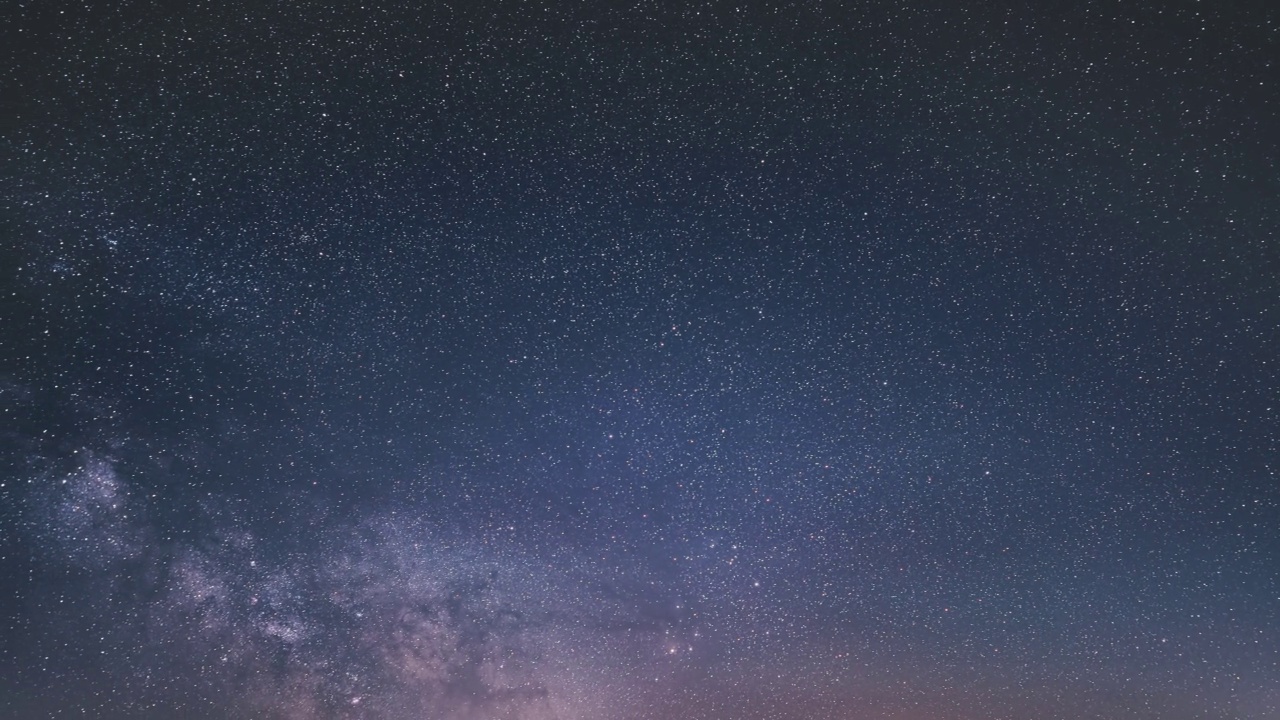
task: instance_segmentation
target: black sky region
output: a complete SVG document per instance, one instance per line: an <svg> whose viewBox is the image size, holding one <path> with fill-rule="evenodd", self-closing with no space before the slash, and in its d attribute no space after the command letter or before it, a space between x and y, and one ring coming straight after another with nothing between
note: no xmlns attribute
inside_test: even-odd
<svg viewBox="0 0 1280 720"><path fill-rule="evenodd" d="M476 2L22 2L0 9L0 717L14 718L713 720L1280 719L1280 239L1280 6L1264 2L833 3Z"/></svg>

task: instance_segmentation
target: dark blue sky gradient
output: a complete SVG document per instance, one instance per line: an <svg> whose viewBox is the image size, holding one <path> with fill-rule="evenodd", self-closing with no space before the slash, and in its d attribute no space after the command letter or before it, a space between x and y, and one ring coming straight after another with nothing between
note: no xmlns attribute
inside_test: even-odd
<svg viewBox="0 0 1280 720"><path fill-rule="evenodd" d="M890 2L761 4L366 3L89 4L17 3L0 41L0 716L19 718L868 718L1144 718L1261 720L1280 716L1280 488L1277 484L1280 333L1278 14L1264 3L1072 3L1026 9Z"/></svg>

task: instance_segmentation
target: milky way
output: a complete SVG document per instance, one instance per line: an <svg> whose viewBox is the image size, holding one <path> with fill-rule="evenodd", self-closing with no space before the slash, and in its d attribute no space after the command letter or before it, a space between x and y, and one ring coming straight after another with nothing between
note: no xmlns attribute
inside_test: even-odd
<svg viewBox="0 0 1280 720"><path fill-rule="evenodd" d="M1278 12L1264 4L1136 6L1107 2L1025 10L882 2L766 5L479 3L191 5L20 3L5 12L0 58L0 716L17 718L578 719L1263 719L1280 717L1280 376Z"/></svg>

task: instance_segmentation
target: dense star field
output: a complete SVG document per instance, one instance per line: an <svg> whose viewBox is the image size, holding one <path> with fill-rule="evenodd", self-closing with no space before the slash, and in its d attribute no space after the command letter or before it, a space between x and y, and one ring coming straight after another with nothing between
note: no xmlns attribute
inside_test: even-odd
<svg viewBox="0 0 1280 720"><path fill-rule="evenodd" d="M588 3L9 2L0 23L0 718L395 720L1076 720L1276 720L1280 708L1280 4L1262 2L976 4L946 2Z"/></svg>

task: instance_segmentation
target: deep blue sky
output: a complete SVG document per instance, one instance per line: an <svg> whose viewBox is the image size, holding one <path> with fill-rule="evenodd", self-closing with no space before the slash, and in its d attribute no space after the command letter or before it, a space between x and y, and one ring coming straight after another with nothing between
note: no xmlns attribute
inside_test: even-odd
<svg viewBox="0 0 1280 720"><path fill-rule="evenodd" d="M1154 718L1280 718L1280 488L1277 484L1280 339L1278 12L1262 3L1068 3L1032 8L913 3L678 4L568 3L83 5L15 3L0 36L0 715L18 718L896 718Z"/></svg>

